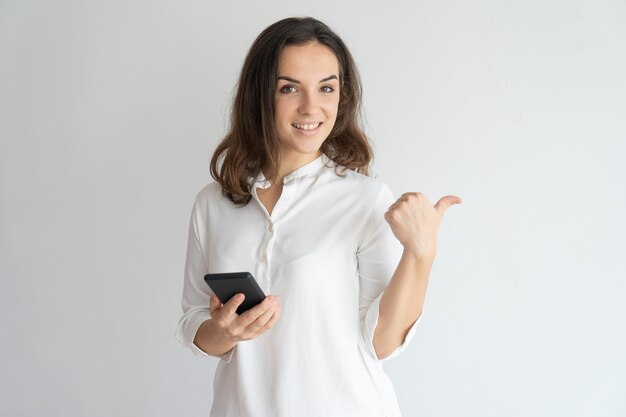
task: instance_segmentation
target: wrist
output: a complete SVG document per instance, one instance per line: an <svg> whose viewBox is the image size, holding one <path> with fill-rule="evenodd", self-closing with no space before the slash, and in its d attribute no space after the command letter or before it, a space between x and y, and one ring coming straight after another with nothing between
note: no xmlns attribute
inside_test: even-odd
<svg viewBox="0 0 626 417"><path fill-rule="evenodd" d="M404 246L403 253L402 257L406 257L422 263L432 263L436 255L436 246L434 245L426 249L421 249L415 246Z"/></svg>
<svg viewBox="0 0 626 417"><path fill-rule="evenodd" d="M221 356L227 353L235 346L237 345L237 341L233 340L225 335L219 329L213 317L203 322L197 332L193 343L200 349L206 353L213 356Z"/></svg>

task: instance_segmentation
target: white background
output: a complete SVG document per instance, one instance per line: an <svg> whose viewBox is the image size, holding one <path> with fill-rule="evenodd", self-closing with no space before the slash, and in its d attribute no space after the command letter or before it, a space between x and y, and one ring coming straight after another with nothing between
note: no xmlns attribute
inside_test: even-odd
<svg viewBox="0 0 626 417"><path fill-rule="evenodd" d="M218 360L196 358L173 339L178 319L189 216L195 194L209 181L208 164L213 149L227 128L229 105L242 61L255 36L272 22L291 15L312 15L330 24L348 43L362 72L367 128L376 148L375 173L397 193L421 190L434 202L444 194L457 194L466 202L449 210L440 229L438 257L432 272L425 313L417 335L405 354L386 363L405 416L449 417L626 416L626 122L626 1L589 0L345 2L326 1L226 2L149 0L63 1L0 0L0 327L0 414L4 416L207 416L211 404L213 371Z"/></svg>

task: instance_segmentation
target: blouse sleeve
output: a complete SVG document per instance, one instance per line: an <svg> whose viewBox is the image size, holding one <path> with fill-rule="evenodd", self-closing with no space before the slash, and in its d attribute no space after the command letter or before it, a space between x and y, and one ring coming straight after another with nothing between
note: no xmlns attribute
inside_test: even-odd
<svg viewBox="0 0 626 417"><path fill-rule="evenodd" d="M373 343L374 331L378 322L380 301L385 290L398 264L402 254L402 246L393 234L388 224L384 219L384 215L388 208L395 200L389 188L384 183L375 201L372 211L365 225L364 232L357 254L359 277L359 314L361 335L367 352L375 361L383 361L393 358L402 352L414 336L415 328L421 317L410 328L402 344L389 355L382 359L378 359Z"/></svg>
<svg viewBox="0 0 626 417"><path fill-rule="evenodd" d="M179 321L175 336L182 345L190 348L195 355L203 357L211 357L193 343L196 333L203 322L211 318L210 307L210 289L203 279L208 272L208 264L201 244L200 233L200 226L204 226L205 220L201 214L197 197L192 210L189 228L187 250L184 274L184 281L182 299L182 308L183 314ZM235 347L220 357L228 363L232 358Z"/></svg>

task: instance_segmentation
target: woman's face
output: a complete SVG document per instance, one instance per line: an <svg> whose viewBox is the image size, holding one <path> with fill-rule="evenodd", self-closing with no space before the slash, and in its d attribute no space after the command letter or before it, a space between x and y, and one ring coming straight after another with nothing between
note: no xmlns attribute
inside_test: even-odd
<svg viewBox="0 0 626 417"><path fill-rule="evenodd" d="M277 88L275 94L275 123L279 140L282 160L305 163L311 161L320 155L320 147L331 131L336 120L340 94L339 87L339 63L331 49L317 42L311 42L304 45L291 45L284 48L279 56Z"/></svg>

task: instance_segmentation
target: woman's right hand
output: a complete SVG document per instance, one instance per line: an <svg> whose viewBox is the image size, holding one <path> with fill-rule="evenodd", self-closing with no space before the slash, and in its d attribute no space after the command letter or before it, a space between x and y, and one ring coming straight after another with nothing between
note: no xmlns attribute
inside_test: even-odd
<svg viewBox="0 0 626 417"><path fill-rule="evenodd" d="M268 295L261 303L239 315L235 312L244 299L244 294L237 294L230 299L226 304L222 304L216 296L212 294L210 300L211 321L212 332L214 336L234 344L239 342L256 338L271 328L276 322L280 315L280 304L278 296L272 295Z"/></svg>
<svg viewBox="0 0 626 417"><path fill-rule="evenodd" d="M210 302L211 319L205 320L201 325L196 333L193 343L200 349L211 356L221 356L225 354L241 341L253 339L270 329L276 322L280 315L280 303L278 297L269 295L259 304L239 315L235 312L243 300L243 294L236 294L226 304L222 304L215 295L211 295Z"/></svg>

